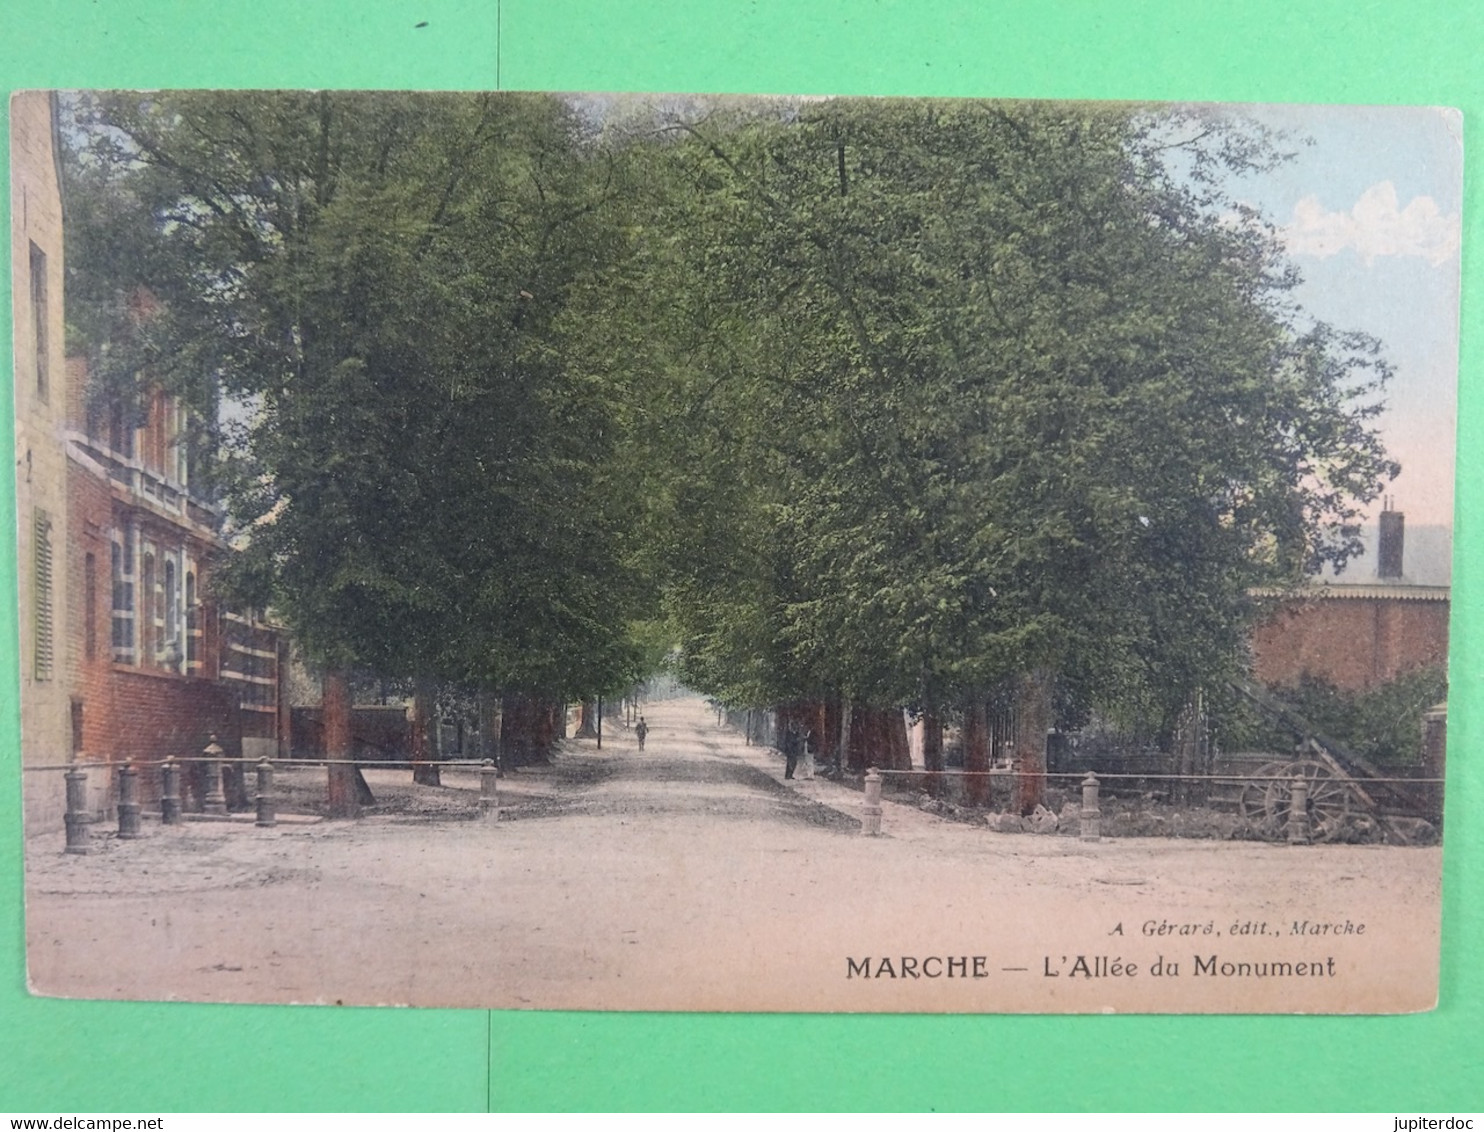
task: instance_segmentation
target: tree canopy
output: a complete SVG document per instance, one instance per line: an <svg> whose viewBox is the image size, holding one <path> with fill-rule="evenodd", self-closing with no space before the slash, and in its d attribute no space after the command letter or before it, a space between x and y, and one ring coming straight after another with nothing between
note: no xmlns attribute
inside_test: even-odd
<svg viewBox="0 0 1484 1132"><path fill-rule="evenodd" d="M935 710L1034 670L1054 673L1064 711L1173 719L1195 688L1240 668L1253 586L1285 584L1357 552L1356 518L1395 470L1373 425L1388 372L1377 341L1310 322L1290 299L1296 279L1272 228L1229 196L1231 178L1282 159L1274 138L1241 119L1202 109L1050 103L824 100L615 106L539 95L320 94L97 95L79 104L71 189L85 205L75 274L79 332L98 346L129 340L116 365L238 407L217 472L241 543L231 583L277 608L322 661L578 697L631 681L667 635L682 642L684 674L695 687L733 704L828 696ZM158 299L147 332L120 333L119 312L137 287Z"/></svg>
<svg viewBox="0 0 1484 1132"><path fill-rule="evenodd" d="M581 327L627 253L622 226L613 221L612 168L580 145L578 122L561 102L536 97L319 94L108 95L87 102L79 118L92 129L79 165L142 216L153 237L149 253L109 262L107 292L146 287L161 300L144 369L173 388L216 387L239 410L219 467L232 533L242 546L223 578L233 593L275 606L312 657L325 663L572 693L635 677L626 631L642 581L628 565L634 486L620 475L631 392L622 366L607 366Z"/></svg>
<svg viewBox="0 0 1484 1132"><path fill-rule="evenodd" d="M752 485L731 549L703 551L732 568L688 570L678 590L694 677L740 697L757 696L759 675L774 697L832 688L878 704L940 705L1037 668L1052 669L1070 703L1173 717L1195 687L1240 664L1251 586L1282 583L1354 553L1358 509L1395 470L1370 422L1388 372L1374 340L1305 323L1287 298L1295 279L1271 230L1223 196L1218 176L1276 158L1267 142L1239 123L1161 108L834 100L800 105L791 114L681 124L674 156L692 191L680 206L716 237L689 241L689 287L720 325L747 324L741 347L696 377L702 428L730 474L704 486L696 520L710 531Z"/></svg>

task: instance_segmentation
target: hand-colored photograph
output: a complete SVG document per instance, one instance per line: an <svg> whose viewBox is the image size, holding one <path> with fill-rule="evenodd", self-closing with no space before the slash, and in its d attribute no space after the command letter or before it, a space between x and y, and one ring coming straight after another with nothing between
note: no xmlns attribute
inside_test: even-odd
<svg viewBox="0 0 1484 1132"><path fill-rule="evenodd" d="M26 941L32 993L66 998L641 1011L1397 1013L1432 1009L1438 997L1463 152L1461 115L1439 108L665 95L283 91L21 91L10 99L14 369Z"/></svg>

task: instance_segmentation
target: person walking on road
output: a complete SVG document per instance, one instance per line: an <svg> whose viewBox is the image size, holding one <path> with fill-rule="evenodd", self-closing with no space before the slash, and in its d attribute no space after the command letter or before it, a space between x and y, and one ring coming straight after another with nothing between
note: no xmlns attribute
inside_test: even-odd
<svg viewBox="0 0 1484 1132"><path fill-rule="evenodd" d="M641 713L638 719L635 729L638 744L638 748L641 753L644 750L646 737L649 729Z"/></svg>
<svg viewBox="0 0 1484 1132"><path fill-rule="evenodd" d="M785 770L784 779L789 780L793 779L803 741L796 721L790 721L784 739Z"/></svg>

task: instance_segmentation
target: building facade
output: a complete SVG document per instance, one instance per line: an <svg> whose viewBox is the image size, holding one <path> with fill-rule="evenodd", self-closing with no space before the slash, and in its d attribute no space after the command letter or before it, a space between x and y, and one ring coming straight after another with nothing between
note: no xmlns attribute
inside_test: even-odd
<svg viewBox="0 0 1484 1132"><path fill-rule="evenodd" d="M1258 680L1267 685L1295 685L1306 677L1321 679L1338 688L1350 691L1367 690L1424 667L1447 664L1450 587L1412 584L1403 573L1405 523L1400 512L1388 510L1381 515L1377 576L1374 580L1318 582L1297 593L1269 595L1274 607L1256 627L1252 638L1253 672Z"/></svg>
<svg viewBox="0 0 1484 1132"><path fill-rule="evenodd" d="M63 221L55 97L45 92L19 92L11 98L12 303L14 346L15 451L20 697L23 766L64 763L71 755L71 717L64 630L69 617L65 547L67 517L65 440L66 406L63 304ZM61 775L25 773L24 806L28 828L52 813L59 825L63 786Z"/></svg>
<svg viewBox="0 0 1484 1132"><path fill-rule="evenodd" d="M67 431L68 587L73 596L66 636L72 647L72 748L81 758L114 763L198 756L214 734L230 757L279 755L281 633L263 618L226 609L210 594L211 563L224 552L216 509L193 488L187 441L188 419L176 397L146 386L137 406L90 391L85 361L68 359L71 412ZM157 784L154 771L146 769L141 778L147 799ZM187 768L187 787L197 779Z"/></svg>

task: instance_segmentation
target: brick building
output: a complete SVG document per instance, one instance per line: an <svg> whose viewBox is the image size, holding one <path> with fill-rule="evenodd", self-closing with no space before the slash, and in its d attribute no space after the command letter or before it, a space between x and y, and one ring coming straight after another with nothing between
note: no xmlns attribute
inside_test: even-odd
<svg viewBox="0 0 1484 1132"><path fill-rule="evenodd" d="M210 596L211 562L224 551L216 508L193 489L185 413L176 398L150 388L137 408L90 394L86 364L76 357L68 362L70 414L67 441L69 588L74 597L66 636L73 647L72 746L84 756L117 762L198 755L214 732L229 756L277 757L288 710L281 692L283 635L261 618L224 609ZM153 773L142 777L148 797Z"/></svg>
<svg viewBox="0 0 1484 1132"><path fill-rule="evenodd" d="M104 765L88 775L89 806L105 813L113 801L112 764L198 755L214 732L229 756L277 756L287 740L286 639L263 618L221 608L210 592L211 563L226 551L215 506L193 486L185 409L176 399L144 383L126 399L91 390L85 361L64 358L62 178L55 97L26 91L12 99L12 275L14 286L16 436L23 767L55 766L71 759ZM34 770L23 774L27 833L60 829L65 804L61 771ZM145 800L158 796L158 771L153 766L140 775ZM187 768L187 806L200 776Z"/></svg>
<svg viewBox="0 0 1484 1132"><path fill-rule="evenodd" d="M1399 511L1382 512L1376 579L1358 582L1334 581L1314 584L1297 594L1275 595L1274 609L1254 629L1252 644L1255 677L1267 685L1293 685L1306 676L1322 679L1341 689L1363 691L1423 667L1446 664L1450 594L1449 586L1412 584L1403 573L1405 521Z"/></svg>

